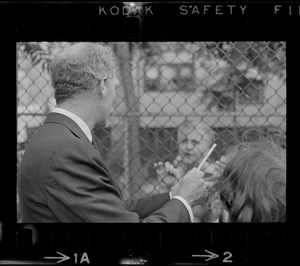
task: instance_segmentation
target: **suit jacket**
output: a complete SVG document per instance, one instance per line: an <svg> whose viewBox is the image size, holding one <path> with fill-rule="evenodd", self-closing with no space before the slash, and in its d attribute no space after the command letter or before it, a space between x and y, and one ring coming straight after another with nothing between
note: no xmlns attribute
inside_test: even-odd
<svg viewBox="0 0 300 266"><path fill-rule="evenodd" d="M164 193L143 198L138 200L124 201L118 185L107 168L98 151L75 122L66 116L58 113L50 113L42 126L32 138L25 151L18 173L18 189L21 218L23 223L39 223L66 222L70 223L85 222L95 223L116 222L190 222L189 214L183 203L176 199L169 200L169 195Z"/></svg>

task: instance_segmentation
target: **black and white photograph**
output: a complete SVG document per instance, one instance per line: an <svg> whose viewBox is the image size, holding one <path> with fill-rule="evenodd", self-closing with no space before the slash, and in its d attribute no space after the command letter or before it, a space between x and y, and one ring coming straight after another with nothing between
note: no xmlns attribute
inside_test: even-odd
<svg viewBox="0 0 300 266"><path fill-rule="evenodd" d="M27 223L84 222L213 222L285 222L286 206L286 42L250 41L246 42L112 42L106 43L90 42L17 42L18 137L18 221Z"/></svg>

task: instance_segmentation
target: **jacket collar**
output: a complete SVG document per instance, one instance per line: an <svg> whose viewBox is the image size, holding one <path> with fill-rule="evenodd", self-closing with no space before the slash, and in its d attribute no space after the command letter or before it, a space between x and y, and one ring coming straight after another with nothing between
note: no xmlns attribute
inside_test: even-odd
<svg viewBox="0 0 300 266"><path fill-rule="evenodd" d="M67 127L72 133L78 137L78 138L88 140L86 141L90 142L86 135L85 134L77 124L70 118L65 115L58 113L50 113L47 117L44 123L54 123L61 124Z"/></svg>

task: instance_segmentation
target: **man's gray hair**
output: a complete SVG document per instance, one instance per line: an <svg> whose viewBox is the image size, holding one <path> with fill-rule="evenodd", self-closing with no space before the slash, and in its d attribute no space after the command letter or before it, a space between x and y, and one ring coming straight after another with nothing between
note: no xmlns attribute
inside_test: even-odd
<svg viewBox="0 0 300 266"><path fill-rule="evenodd" d="M91 90L100 84L101 79L104 77L112 78L112 74L115 67L115 61L114 54L111 48L95 43L77 43L66 49L54 58L50 65L51 81L56 93L54 94L57 104L61 103L75 96Z"/></svg>

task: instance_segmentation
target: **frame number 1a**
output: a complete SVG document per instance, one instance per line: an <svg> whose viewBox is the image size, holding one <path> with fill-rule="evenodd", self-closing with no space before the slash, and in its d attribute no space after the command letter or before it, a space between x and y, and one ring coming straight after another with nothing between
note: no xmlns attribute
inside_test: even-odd
<svg viewBox="0 0 300 266"><path fill-rule="evenodd" d="M79 263L82 264L84 262L88 263L89 265L90 263L88 256L86 252L85 251L82 255ZM78 254L76 253L74 253L75 264L78 263Z"/></svg>

